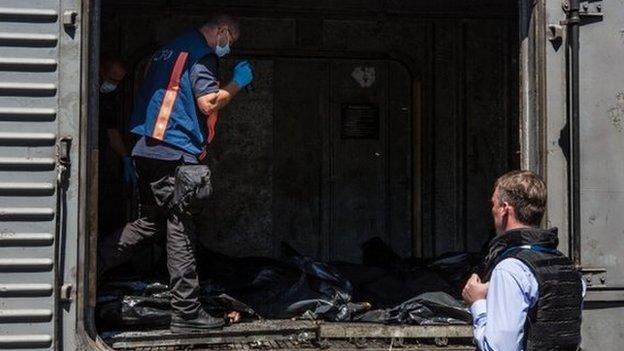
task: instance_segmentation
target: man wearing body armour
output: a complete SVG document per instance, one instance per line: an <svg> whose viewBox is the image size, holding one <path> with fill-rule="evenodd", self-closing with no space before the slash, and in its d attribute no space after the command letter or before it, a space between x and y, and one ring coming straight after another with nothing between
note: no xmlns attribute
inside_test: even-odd
<svg viewBox="0 0 624 351"><path fill-rule="evenodd" d="M492 211L497 237L491 241L481 274L482 280L476 273L469 279L463 291L464 300L470 305L473 320L475 341L480 351L578 350L581 339L580 333L582 304L585 288L580 272L576 269L572 261L558 250L558 234L556 228L545 230L539 228L546 206L546 186L538 176L528 171L512 171L500 177L496 182L492 199Z"/></svg>
<svg viewBox="0 0 624 351"><path fill-rule="evenodd" d="M210 170L199 162L206 156L206 148L214 136L218 113L238 92L252 81L252 68L248 61L239 62L234 68L232 81L220 87L218 77L218 60L230 52L230 47L239 37L238 23L226 15L214 15L201 27L187 32L165 45L151 57L135 102L129 130L139 138L131 153L136 167L140 200L140 217L113 235L109 236L99 243L98 270L99 275L126 261L144 244L158 239L166 242L167 264L170 277L172 317L171 332L194 332L224 326L224 316L212 316L202 308L199 298L199 285L195 252L196 241L193 217L201 212L211 192Z"/></svg>

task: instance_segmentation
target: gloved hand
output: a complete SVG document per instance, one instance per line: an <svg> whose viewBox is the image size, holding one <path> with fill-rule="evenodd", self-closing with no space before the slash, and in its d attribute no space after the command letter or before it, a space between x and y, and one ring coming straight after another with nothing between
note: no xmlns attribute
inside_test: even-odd
<svg viewBox="0 0 624 351"><path fill-rule="evenodd" d="M130 156L126 156L122 158L123 168L123 179L124 183L129 184L136 185L138 180L134 167L134 165Z"/></svg>
<svg viewBox="0 0 624 351"><path fill-rule="evenodd" d="M248 60L244 60L239 62L238 62L234 68L233 77L233 81L241 88L243 88L249 84L250 84L253 79L252 67Z"/></svg>

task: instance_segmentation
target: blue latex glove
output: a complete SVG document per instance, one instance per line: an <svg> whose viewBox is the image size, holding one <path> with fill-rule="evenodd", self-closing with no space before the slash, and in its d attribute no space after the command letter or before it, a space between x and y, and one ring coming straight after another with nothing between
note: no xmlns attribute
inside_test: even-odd
<svg viewBox="0 0 624 351"><path fill-rule="evenodd" d="M253 74L251 64L246 60L237 63L234 68L233 77L233 81L241 88L243 88L249 84L250 84L253 79Z"/></svg>
<svg viewBox="0 0 624 351"><path fill-rule="evenodd" d="M124 183L129 184L136 185L138 180L138 178L135 171L133 162L131 157L130 156L126 156L122 158L123 168L123 179Z"/></svg>

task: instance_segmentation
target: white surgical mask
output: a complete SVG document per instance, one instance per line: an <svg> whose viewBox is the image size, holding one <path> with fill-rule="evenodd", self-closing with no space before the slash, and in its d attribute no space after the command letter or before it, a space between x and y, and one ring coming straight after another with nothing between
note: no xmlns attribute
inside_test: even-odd
<svg viewBox="0 0 624 351"><path fill-rule="evenodd" d="M113 83L109 81L105 81L101 84L100 88L100 92L105 94L108 93L112 92L117 89L117 84Z"/></svg>
<svg viewBox="0 0 624 351"><path fill-rule="evenodd" d="M220 46L218 40L215 49L215 54L220 58L226 55L230 52L230 46L229 39L228 41L224 46Z"/></svg>

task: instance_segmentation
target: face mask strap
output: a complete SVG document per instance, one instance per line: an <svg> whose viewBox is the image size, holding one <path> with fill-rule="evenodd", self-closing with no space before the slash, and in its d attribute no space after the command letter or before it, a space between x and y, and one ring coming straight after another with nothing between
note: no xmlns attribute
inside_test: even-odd
<svg viewBox="0 0 624 351"><path fill-rule="evenodd" d="M219 33L218 32L217 45L217 46L226 47L230 45L230 38L229 31L226 27L225 29L226 30ZM225 35L226 37L226 43L223 45L219 45L221 44L219 38L220 35Z"/></svg>

